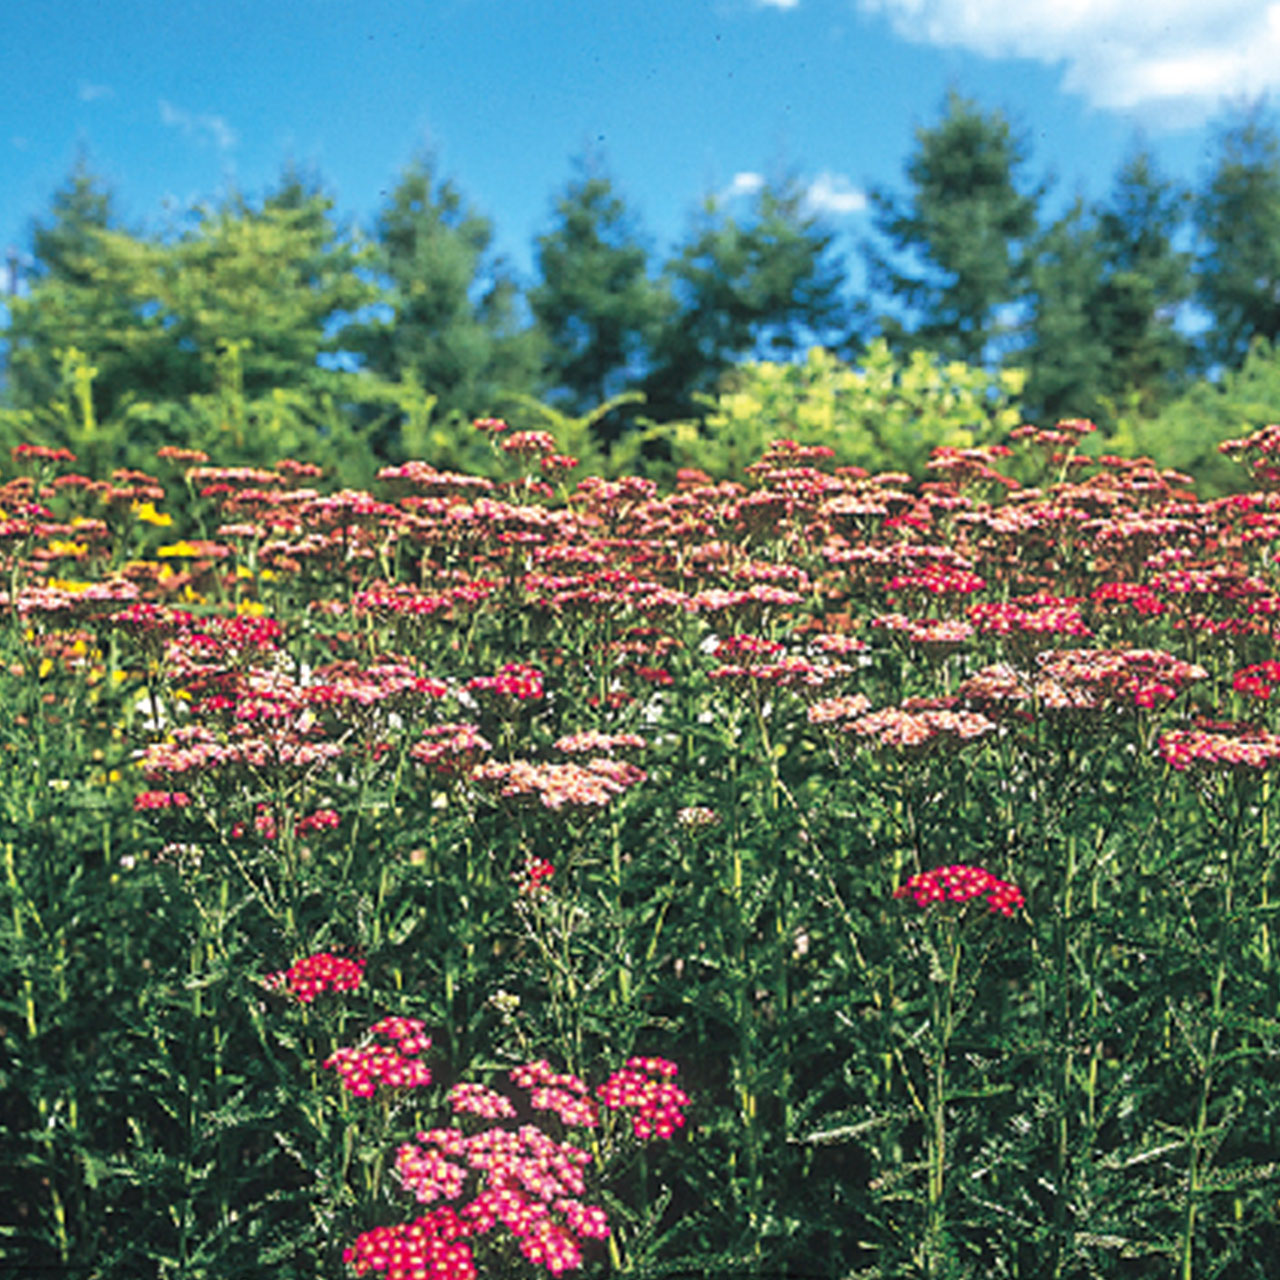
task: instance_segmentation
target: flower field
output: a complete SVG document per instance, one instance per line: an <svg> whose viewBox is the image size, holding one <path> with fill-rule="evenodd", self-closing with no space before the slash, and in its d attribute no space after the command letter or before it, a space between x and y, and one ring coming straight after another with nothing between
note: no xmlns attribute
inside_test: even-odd
<svg viewBox="0 0 1280 1280"><path fill-rule="evenodd" d="M192 451L162 449L151 471L84 477L67 451L21 446L0 486L0 815L4 900L0 921L0 1245L22 1276L448 1279L559 1274L759 1278L1272 1276L1280 1247L1280 934L1274 765L1280 761L1280 427L1229 444L1245 492L1201 502L1190 479L1145 460L1090 455L1090 423L1015 429L1007 446L935 450L924 481L842 465L828 448L778 441L736 481L583 478L551 437L483 420L505 480L400 464L359 493L305 462L223 467Z"/></svg>

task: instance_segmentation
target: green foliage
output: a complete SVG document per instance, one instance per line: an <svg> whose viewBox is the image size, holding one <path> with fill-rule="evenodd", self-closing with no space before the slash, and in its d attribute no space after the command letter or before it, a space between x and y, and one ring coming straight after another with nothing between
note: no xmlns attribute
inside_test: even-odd
<svg viewBox="0 0 1280 1280"><path fill-rule="evenodd" d="M908 190L904 197L881 189L871 191L875 227L883 244L868 246L867 258L872 290L891 310L875 317L877 329L899 352L918 347L971 364L983 364L1001 355L1008 326L999 313L1022 299L1030 243L1034 238L1039 191L1025 188L1026 146L1000 112L984 113L976 104L952 91L947 98L944 116L936 126L916 130L916 146L905 167Z"/></svg>
<svg viewBox="0 0 1280 1280"><path fill-rule="evenodd" d="M1233 677L1273 651L1253 605L1280 590L1267 541L1253 537L1268 503L1192 505L1142 474L1096 466L1087 483L1012 502L915 489L902 481L766 464L731 484L663 494L645 481L587 483L556 500L530 468L501 490L411 472L367 495L279 488L267 502L258 477L198 506L179 482L159 502L179 525L237 521L220 546L185 555L179 587L149 523L112 512L29 450L4 492L4 591L0 606L0 1204L6 1259L22 1275L298 1280L346 1275L340 1253L361 1231L420 1214L391 1169L397 1143L448 1120L443 1097L454 1080L541 1056L591 1079L629 1053L676 1058L694 1105L674 1146L608 1166L613 1255L596 1245L586 1276L1134 1280L1266 1279L1280 1245L1276 881L1279 866L1276 710ZM427 1021L437 1085L353 1098L322 1063L386 1012ZM788 389L785 365L758 365L754 392L814 442L860 392L832 357L816 353ZM1020 886L1025 911L895 897L910 875L962 861ZM267 977L320 950L364 961L361 988L300 1004ZM1200 715L1250 728L1231 755L1167 765L1166 737ZM983 399L978 378L871 349L890 385L950 376L955 398ZM1209 573L1146 574L1148 556L1195 539ZM973 633L916 640L900 625L966 621ZM508 662L538 669L537 692L493 677ZM298 528L253 529L245 510L294 515ZM1152 608L1130 609L1126 591L1140 574ZM591 795L567 763L616 785ZM540 1274L512 1254L491 1275ZM1240 763L1248 748L1271 753L1271 771Z"/></svg>
<svg viewBox="0 0 1280 1280"><path fill-rule="evenodd" d="M1194 475L1201 491L1209 495L1241 490L1248 480L1238 465L1223 457L1217 449L1224 441L1241 438L1276 420L1280 394L1280 355L1267 341L1259 339L1253 344L1241 368L1225 373L1219 382L1200 380L1153 417L1142 416L1136 405L1123 406L1114 432L1105 445L1127 456L1156 456L1165 464Z"/></svg>
<svg viewBox="0 0 1280 1280"><path fill-rule="evenodd" d="M697 468L719 479L738 474L775 439L792 439L804 445L826 445L835 451L836 464L905 471L919 476L933 448L999 442L1022 420L1016 402L1023 376L1013 369L992 373L954 361L945 363L920 349L901 361L882 338L871 343L856 367L845 364L829 351L814 347L803 361L748 363L735 368L701 420L656 426L649 435L668 443L673 466Z"/></svg>
<svg viewBox="0 0 1280 1280"><path fill-rule="evenodd" d="M1138 151L1118 171L1109 200L1087 210L1078 203L1042 233L1031 254L1029 342L1016 357L1028 370L1025 399L1031 416L1050 421L1065 417L1088 417L1109 429L1120 404L1128 404L1149 417L1187 383L1192 351L1190 340L1178 330L1179 309L1191 293L1190 255L1174 248L1186 205L1186 196L1159 176L1149 155Z"/></svg>
<svg viewBox="0 0 1280 1280"><path fill-rule="evenodd" d="M1197 198L1195 217L1203 246L1197 266L1198 299L1214 321L1203 338L1206 363L1236 367L1242 362L1256 337L1273 343L1280 335L1280 137L1262 102L1255 102L1231 119L1218 135L1216 162L1207 186Z"/></svg>
<svg viewBox="0 0 1280 1280"><path fill-rule="evenodd" d="M535 253L540 282L529 293L529 304L546 339L546 382L551 400L578 414L628 388L644 373L654 336L669 313L671 304L666 288L651 277L648 250L623 199L596 160L580 160L576 174L555 202L553 226L537 238Z"/></svg>
<svg viewBox="0 0 1280 1280"><path fill-rule="evenodd" d="M541 336L534 328L520 323L518 289L507 267L492 251L493 231L490 221L471 208L451 181L437 179L432 161L422 158L407 169L380 212L374 230L376 246L372 264L385 284L374 315L352 324L343 333L344 344L364 358L368 371L397 384L411 380L434 396L436 417L460 426L502 410L511 395L532 393L541 372Z"/></svg>
<svg viewBox="0 0 1280 1280"><path fill-rule="evenodd" d="M654 342L654 371L645 383L652 415L661 420L690 415L698 396L713 392L727 369L743 359L791 358L813 345L844 337L843 267L835 251L835 233L806 207L804 191L793 182L765 182L753 195L745 218L737 218L716 198L707 199L684 242L668 262L664 273L677 304Z"/></svg>

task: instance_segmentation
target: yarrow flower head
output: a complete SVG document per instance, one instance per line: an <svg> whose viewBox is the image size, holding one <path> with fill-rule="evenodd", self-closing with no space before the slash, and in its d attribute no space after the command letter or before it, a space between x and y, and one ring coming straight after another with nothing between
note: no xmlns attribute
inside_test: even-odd
<svg viewBox="0 0 1280 1280"><path fill-rule="evenodd" d="M310 1004L325 990L350 991L359 988L366 962L359 958L350 958L323 952L314 954L296 962L287 970L268 975L265 981L271 989L286 989L299 1003Z"/></svg>
<svg viewBox="0 0 1280 1280"><path fill-rule="evenodd" d="M999 879L983 868L961 864L952 864L913 875L895 891L894 898L910 898L916 906L925 909L936 903L964 904L973 899L983 898L992 913L1012 916L1025 902L1023 895L1016 885Z"/></svg>
<svg viewBox="0 0 1280 1280"><path fill-rule="evenodd" d="M615 1110L627 1109L635 1112L632 1120L634 1135L643 1139L654 1137L669 1140L686 1121L684 1112L690 1101L688 1095L673 1082L678 1070L677 1065L669 1060L652 1057L631 1057L622 1070L615 1071L596 1091L602 1105Z"/></svg>
<svg viewBox="0 0 1280 1280"><path fill-rule="evenodd" d="M425 1024L417 1019L391 1015L370 1026L366 1042L358 1046L337 1048L324 1063L324 1067L336 1070L345 1089L359 1097L372 1097L381 1083L394 1088L415 1088L430 1085L432 1078L430 1070L418 1055L430 1048L431 1040L424 1034ZM378 1043L379 1038L390 1043Z"/></svg>

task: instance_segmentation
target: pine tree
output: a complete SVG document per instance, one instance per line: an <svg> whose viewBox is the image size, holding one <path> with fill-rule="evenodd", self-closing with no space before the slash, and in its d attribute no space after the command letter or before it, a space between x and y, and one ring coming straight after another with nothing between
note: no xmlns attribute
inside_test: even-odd
<svg viewBox="0 0 1280 1280"><path fill-rule="evenodd" d="M1063 417L1096 417L1107 391L1107 366L1110 353L1105 336L1099 331L1096 314L1104 270L1104 258L1097 227L1081 200L1077 200L1064 216L1053 221L1036 239L1028 272L1029 340L1012 360L1028 371L1023 400L1028 416L1041 421L1054 421Z"/></svg>
<svg viewBox="0 0 1280 1280"><path fill-rule="evenodd" d="M1153 413L1183 388L1192 354L1190 340L1177 328L1181 312L1193 289L1190 254L1175 247L1187 215L1188 194L1160 175L1150 153L1141 149L1130 156L1118 171L1108 200L1097 211L1098 242L1103 262L1103 277L1095 308L1097 327L1108 349L1106 393L1113 403L1123 397L1142 413Z"/></svg>
<svg viewBox="0 0 1280 1280"><path fill-rule="evenodd" d="M119 336L136 321L128 268L109 246L141 243L120 229L112 190L82 155L52 198L48 215L34 221L31 234L32 270L28 292L10 299L7 338L8 354L6 374L8 398L19 409L47 404L61 386L63 354L72 348L91 352L101 367L94 395L100 411L119 393L112 389L118 367L127 362Z"/></svg>
<svg viewBox="0 0 1280 1280"><path fill-rule="evenodd" d="M790 359L815 344L835 344L847 329L843 265L835 249L835 233L806 205L804 192L794 180L763 184L754 195L746 217L738 219L720 199L708 198L695 218L689 236L667 264L666 273L676 305L656 344L656 368L650 381L651 405L657 417L684 417L694 411L693 396L713 392L726 370L738 359Z"/></svg>
<svg viewBox="0 0 1280 1280"><path fill-rule="evenodd" d="M917 129L916 146L906 165L907 195L899 196L878 188L870 192L874 224L884 244L866 246L870 287L893 308L873 318L873 328L900 350L917 347L973 364L989 363L1002 357L1011 325L1004 312L1022 301L1026 283L1028 243L1035 231L1040 188L1028 188L1024 173L1028 150L1000 112L988 114L953 91L947 98L944 117L935 127Z"/></svg>
<svg viewBox="0 0 1280 1280"><path fill-rule="evenodd" d="M539 279L528 300L547 343L546 373L550 397L569 412L582 413L640 382L649 370L653 342L672 305L666 286L650 277L650 256L635 219L597 159L589 157L577 163L577 172L555 203L553 227L536 239L536 256Z"/></svg>
<svg viewBox="0 0 1280 1280"><path fill-rule="evenodd" d="M522 320L520 291L506 263L493 252L493 225L469 205L452 181L438 179L433 161L424 157L409 165L378 216L374 231L376 241L375 266L385 285L381 301L388 314L351 324L344 335L348 346L363 355L370 370L390 380L412 379L436 400L436 416L471 418L497 413L504 396L533 392L540 372L541 340L535 328Z"/></svg>
<svg viewBox="0 0 1280 1280"><path fill-rule="evenodd" d="M1159 175L1149 154L1138 150L1120 167L1107 200L1088 208L1079 201L1037 237L1029 256L1029 340L1011 359L1028 369L1025 402L1029 415L1044 420L1085 415L1109 426L1120 412L1154 413L1183 387L1191 354L1189 339L1177 328L1181 308L1191 293L1190 255L1174 247L1184 220L1186 195Z"/></svg>
<svg viewBox="0 0 1280 1280"><path fill-rule="evenodd" d="M1252 342L1259 337L1274 343L1280 336L1280 136L1263 103L1257 102L1237 113L1218 133L1216 165L1196 205L1195 220L1202 241L1197 266L1197 297L1213 321L1204 341L1208 361L1231 368L1240 366Z"/></svg>

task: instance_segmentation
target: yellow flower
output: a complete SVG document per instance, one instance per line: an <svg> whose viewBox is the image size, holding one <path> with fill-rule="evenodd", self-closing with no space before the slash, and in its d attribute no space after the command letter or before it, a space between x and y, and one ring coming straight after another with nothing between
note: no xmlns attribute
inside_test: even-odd
<svg viewBox="0 0 1280 1280"><path fill-rule="evenodd" d="M139 502L135 501L132 505L132 511L140 521L159 527L166 527L172 525L172 516L167 513L158 512L152 502Z"/></svg>
<svg viewBox="0 0 1280 1280"><path fill-rule="evenodd" d="M79 543L67 540L52 540L48 546L48 551L55 556L77 556L85 554L88 549L88 543Z"/></svg>
<svg viewBox="0 0 1280 1280"><path fill-rule="evenodd" d="M202 550L184 539L176 543L162 546L155 553L162 558L185 557L199 557Z"/></svg>

